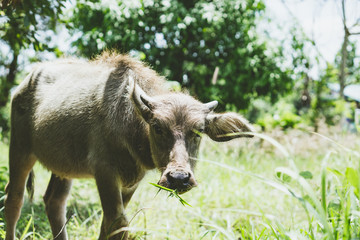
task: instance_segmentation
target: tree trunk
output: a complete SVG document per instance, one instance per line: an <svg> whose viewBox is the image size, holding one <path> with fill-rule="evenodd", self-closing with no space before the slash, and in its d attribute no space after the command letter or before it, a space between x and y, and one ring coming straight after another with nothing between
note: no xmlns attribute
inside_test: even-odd
<svg viewBox="0 0 360 240"><path fill-rule="evenodd" d="M347 63L348 53L347 48L349 40L350 33L346 23L346 15L345 0L341 0L342 12L342 18L344 33L344 38L341 50L341 61L340 66L339 85L340 85L339 94L341 98L344 98L344 90L346 83L346 78L347 72L346 74L347 67Z"/></svg>
<svg viewBox="0 0 360 240"><path fill-rule="evenodd" d="M304 108L310 108L311 104L311 98L309 92L309 86L311 79L307 72L304 79L304 87L303 91L301 95L301 107Z"/></svg>
<svg viewBox="0 0 360 240"><path fill-rule="evenodd" d="M339 93L341 98L344 98L344 89L346 85L346 77L347 73L346 72L348 53L347 48L350 34L346 26L344 24L344 38L341 51L341 58L340 71L339 82L340 88Z"/></svg>

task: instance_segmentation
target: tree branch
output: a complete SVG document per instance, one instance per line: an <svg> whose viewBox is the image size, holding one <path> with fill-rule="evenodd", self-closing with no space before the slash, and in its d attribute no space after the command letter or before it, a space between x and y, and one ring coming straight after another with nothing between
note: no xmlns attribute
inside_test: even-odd
<svg viewBox="0 0 360 240"><path fill-rule="evenodd" d="M287 4L286 5L286 0L281 0L282 3L285 8L289 14L295 21L297 25L298 25L302 32L308 40L310 40L311 43L315 50L321 59L322 58L326 63L328 62L323 55L317 45L314 36L314 31L312 28L312 37L310 37L305 33L304 29L299 20L291 10ZM313 18L313 22L315 22L315 15Z"/></svg>
<svg viewBox="0 0 360 240"><path fill-rule="evenodd" d="M350 28L352 28L360 25L360 19L359 17L356 21Z"/></svg>
<svg viewBox="0 0 360 240"><path fill-rule="evenodd" d="M345 0L343 0L341 1L342 7L342 17L344 28L348 28L346 26L346 20L345 5Z"/></svg>

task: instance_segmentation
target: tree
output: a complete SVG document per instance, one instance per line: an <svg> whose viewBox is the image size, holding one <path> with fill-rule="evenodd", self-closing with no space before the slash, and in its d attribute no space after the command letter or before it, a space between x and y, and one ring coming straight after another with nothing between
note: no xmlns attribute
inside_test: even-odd
<svg viewBox="0 0 360 240"><path fill-rule="evenodd" d="M355 84L353 83L359 82L359 72L358 70L360 67L359 63L357 63L356 58L357 58L356 51L356 42L348 40L348 45L347 43L346 51L345 55L342 48L341 48L335 58L335 66L337 67L338 71L338 77L336 82L340 82L339 81L340 76L344 73L341 72L342 67L345 66L343 70L345 73L344 86L345 87L350 84ZM342 57L346 55L346 59ZM344 60L347 60L345 62L344 64Z"/></svg>
<svg viewBox="0 0 360 240"><path fill-rule="evenodd" d="M300 29L294 26L290 31L292 36L291 43L291 56L293 69L293 73L295 80L299 80L302 82L300 92L299 100L295 103L297 110L306 110L310 108L311 104L311 99L310 92L312 91L311 87L312 79L309 74L311 68L314 64L308 54L309 54L311 48L314 49L314 41L310 40L303 31L303 29Z"/></svg>
<svg viewBox="0 0 360 240"><path fill-rule="evenodd" d="M265 7L262 1L248 0L212 0L182 1L178 0L166 1L145 1L133 2L131 6L122 3L116 4L102 3L98 0L90 1L78 0L71 18L67 22L72 35L80 34L79 38L74 42L81 54L87 57L91 57L106 49L117 49L123 52L135 53L171 80L175 80L188 88L203 101L218 99L223 109L228 108L245 109L253 98L266 95L273 101L291 87L291 80L287 73L280 69L279 64L281 57L281 51L271 51L264 42L260 41L255 29L258 17L263 14ZM219 69L218 78L211 81L215 68Z"/></svg>
<svg viewBox="0 0 360 240"><path fill-rule="evenodd" d="M2 66L0 78L0 108L4 108L9 100L10 90L15 84L16 78L19 69L19 60L22 50L27 49L32 49L36 51L54 50L47 45L50 39L46 33L49 30L55 30L56 26L56 23L64 5L65 0L52 1L46 0L31 0L17 1L5 0L0 3L0 46L7 51L6 52L2 51L0 57L0 66ZM0 114L0 126L4 131L8 128L6 119Z"/></svg>
<svg viewBox="0 0 360 240"><path fill-rule="evenodd" d="M343 98L344 96L344 89L347 83L346 82L346 78L348 74L348 67L347 63L349 62L349 52L348 48L350 44L349 40L350 36L355 35L360 35L360 32L356 32L352 29L360 25L360 18L357 19L355 23L351 26L349 26L349 25L346 12L346 2L345 0L341 0L341 8L342 20L344 32L344 36L340 54L341 58L339 67L340 71L339 76L340 91L339 92L341 97ZM354 49L354 43L351 48Z"/></svg>

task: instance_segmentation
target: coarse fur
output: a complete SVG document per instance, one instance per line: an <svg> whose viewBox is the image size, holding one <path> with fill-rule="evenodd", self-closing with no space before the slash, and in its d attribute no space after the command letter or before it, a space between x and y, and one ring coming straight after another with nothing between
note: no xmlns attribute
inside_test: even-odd
<svg viewBox="0 0 360 240"><path fill-rule="evenodd" d="M193 173L200 142L199 132L204 132L216 141L227 141L239 136L225 136L226 134L240 131L253 132L251 125L240 116L234 113L216 114L211 111L218 105L216 101L204 104L183 93L174 93L165 88L165 79L143 63L125 55L107 52L89 62L78 60L66 59L40 64L26 78L17 89L12 99L10 157L9 155L10 179L6 189L5 214L7 226L6 240L14 240L16 223L20 215L26 179L37 160L53 173L44 197L47 213L55 239L67 239L67 234L64 228L66 200L71 188L72 178L95 178L104 213L99 239L127 239L127 232L120 229L128 225L123 211L147 169L158 168L161 172L159 184L183 192L188 191L197 184Z"/></svg>

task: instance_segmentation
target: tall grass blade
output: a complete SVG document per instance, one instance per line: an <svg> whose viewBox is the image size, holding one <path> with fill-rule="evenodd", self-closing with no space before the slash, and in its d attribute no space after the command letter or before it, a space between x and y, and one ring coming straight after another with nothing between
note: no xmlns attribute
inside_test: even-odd
<svg viewBox="0 0 360 240"><path fill-rule="evenodd" d="M326 191L327 187L326 186L326 174L327 168L326 168L328 160L333 152L334 151L329 151L324 158L322 162L321 175L321 200L325 214L326 217L327 215L327 208Z"/></svg>
<svg viewBox="0 0 360 240"><path fill-rule="evenodd" d="M279 190L288 195L292 195L294 193L292 193L283 185L273 181L265 178L259 175L249 172L243 171L234 167L228 165L223 163L221 163L214 161L202 159L194 158L192 158L192 159L197 161L210 163L221 167L228 170L242 174L255 178L265 183L266 184L271 186Z"/></svg>
<svg viewBox="0 0 360 240"><path fill-rule="evenodd" d="M32 223L33 219L33 217L31 216L22 234L20 238L20 240L23 240L32 234L30 231L30 233L28 232Z"/></svg>
<svg viewBox="0 0 360 240"><path fill-rule="evenodd" d="M350 188L346 194L346 198L345 200L346 202L344 214L344 224L343 235L343 239L351 239L350 224L350 218L351 212L350 214L351 208L350 210L351 205L350 196L351 196L351 192L353 188L351 186Z"/></svg>
<svg viewBox="0 0 360 240"><path fill-rule="evenodd" d="M281 168L277 168L277 171L284 173L288 175L297 181L308 196L310 197L312 204L311 204L306 200L302 198L297 198L300 200L305 204L307 210L309 210L318 220L322 227L325 231L329 238L329 239L333 240L333 232L327 220L327 216L322 204L318 199L315 193L307 181L302 177L291 170L286 168L280 167ZM314 204L314 207L311 205Z"/></svg>
<svg viewBox="0 0 360 240"><path fill-rule="evenodd" d="M237 136L247 136L252 135L260 138L267 141L277 148L286 158L290 157L290 155L288 152L279 142L272 138L264 134L251 132L233 132L235 133L230 133L223 135L218 136L220 137Z"/></svg>
<svg viewBox="0 0 360 240"><path fill-rule="evenodd" d="M316 132L303 130L303 131L308 132L317 136L319 136L324 139L334 144L343 150L349 153L351 153L358 157L360 157L360 152L350 149L334 140L328 137Z"/></svg>
<svg viewBox="0 0 360 240"><path fill-rule="evenodd" d="M211 210L213 211L230 212L242 214L254 216L261 217L263 217L267 219L274 220L277 218L273 215L263 213L252 211L240 209L222 208L216 208Z"/></svg>
<svg viewBox="0 0 360 240"><path fill-rule="evenodd" d="M228 231L224 228L215 223L211 220L207 218L201 214L194 211L192 211L186 210L191 214L197 216L197 217L202 219L205 222L201 224L204 226L208 226L213 228L224 235L227 239L232 240L239 240L237 239L233 232ZM216 239L218 239L217 237Z"/></svg>

